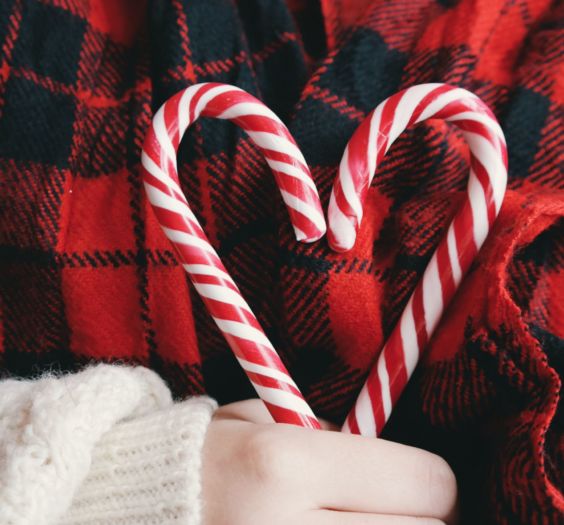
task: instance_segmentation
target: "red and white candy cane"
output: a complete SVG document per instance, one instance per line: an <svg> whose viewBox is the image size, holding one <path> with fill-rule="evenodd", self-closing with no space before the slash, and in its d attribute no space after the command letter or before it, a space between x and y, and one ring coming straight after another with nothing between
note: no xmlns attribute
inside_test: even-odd
<svg viewBox="0 0 564 525"><path fill-rule="evenodd" d="M428 119L442 119L458 126L467 141L470 151L470 172L465 202L456 214L407 304L398 323L385 344L343 428L344 431L370 436L378 435L389 417L392 409L416 366L420 355L462 279L486 238L501 208L507 181L507 153L504 135L492 112L478 97L466 90L442 84L421 84L404 90L386 99L361 124L346 147L331 197L328 214L330 244L335 250L344 251L353 247L361 220L365 198L376 169L393 142L406 128Z"/></svg>
<svg viewBox="0 0 564 525"><path fill-rule="evenodd" d="M179 185L176 157L180 141L187 128L200 116L231 120L245 130L250 137L261 150L274 174L290 216L298 240L309 242L319 239L325 232L325 223L317 191L304 158L286 127L275 114L253 96L234 86L214 83L204 83L191 86L172 97L158 110L146 135L142 153L143 178L147 196L166 235L175 247L186 271L254 387L276 421L315 428L319 428L319 423L294 382L222 263L191 210Z"/></svg>

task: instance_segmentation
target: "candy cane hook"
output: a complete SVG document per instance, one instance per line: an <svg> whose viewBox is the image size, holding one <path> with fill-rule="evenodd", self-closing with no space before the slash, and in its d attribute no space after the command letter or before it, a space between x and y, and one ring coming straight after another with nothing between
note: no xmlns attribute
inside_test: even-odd
<svg viewBox="0 0 564 525"><path fill-rule="evenodd" d="M465 202L452 221L415 289L400 319L383 348L343 428L344 431L370 436L377 436L381 431L418 361L420 355L462 279L486 238L501 207L507 183L507 153L504 135L492 112L479 98L466 90L442 84L420 84L397 93L380 104L361 124L346 147L330 200L328 215L329 228L328 235L331 246L338 251L345 251L353 247L361 220L366 195L376 169L391 145L406 128L428 119L442 119L456 125L465 137L470 149L470 172Z"/></svg>
<svg viewBox="0 0 564 525"><path fill-rule="evenodd" d="M325 232L325 224L318 194L305 160L286 127L275 114L254 97L234 86L212 83L205 83L191 86L172 97L158 110L146 135L142 153L142 169L147 196L166 235L175 247L187 273L257 392L277 422L319 428L319 424L234 282L229 275L191 210L179 185L176 157L180 141L187 128L200 116L231 120L245 130L262 152L274 175L289 213L298 240L309 242L319 239Z"/></svg>

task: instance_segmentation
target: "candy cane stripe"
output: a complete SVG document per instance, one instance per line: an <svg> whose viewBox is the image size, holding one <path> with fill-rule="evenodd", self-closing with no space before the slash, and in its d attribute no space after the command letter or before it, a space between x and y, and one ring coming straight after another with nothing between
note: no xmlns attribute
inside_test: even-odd
<svg viewBox="0 0 564 525"><path fill-rule="evenodd" d="M504 173L506 170L506 164L500 154L498 149L486 137L472 133L465 132L464 135L469 145L472 149L473 155L478 162L482 165L487 174L494 173ZM506 189L506 178L501 177L487 178L488 185L493 189L493 194L495 205L495 214L498 214L502 204Z"/></svg>
<svg viewBox="0 0 564 525"><path fill-rule="evenodd" d="M349 217L342 211L345 206L343 203L337 203L337 200L344 199L340 188L336 188L330 197L329 209L331 214L329 219L332 227L328 232L328 236L331 244L338 247L338 249L343 251L351 249L354 243L354 239L356 234L355 223L352 222Z"/></svg>
<svg viewBox="0 0 564 525"><path fill-rule="evenodd" d="M267 108L262 104L251 102L240 102L230 107L218 115L217 116L218 119L226 119L233 120L240 117L255 116L261 116L274 121L279 124L283 122Z"/></svg>
<svg viewBox="0 0 564 525"><path fill-rule="evenodd" d="M222 332L245 340L265 346L266 348L273 349L272 345L262 331L249 325L248 324L236 321L218 318L214 317L214 320Z"/></svg>
<svg viewBox="0 0 564 525"><path fill-rule="evenodd" d="M483 186L481 185L476 177L470 177L468 188L468 195L471 208L474 228L473 227L474 241L477 246L481 246L489 231L489 225L487 217L487 210L488 206ZM471 175L474 173L471 169Z"/></svg>
<svg viewBox="0 0 564 525"><path fill-rule="evenodd" d="M425 272L427 277L422 281L423 313L425 320L425 328L427 334L432 334L443 311L443 297L441 277L439 273L438 258L434 254Z"/></svg>
<svg viewBox="0 0 564 525"><path fill-rule="evenodd" d="M293 194L291 194L284 190L281 190L282 197L287 206L303 215L308 216L313 223L320 229L324 226L324 219L323 214L319 212L307 202Z"/></svg>
<svg viewBox="0 0 564 525"><path fill-rule="evenodd" d="M216 277L227 281L235 285L234 281L232 279L229 274L214 266L201 264L184 264L183 267L187 273L189 273L194 277L202 275Z"/></svg>
<svg viewBox="0 0 564 525"><path fill-rule="evenodd" d="M305 414L311 417L315 417L309 406L305 401L283 390L275 389L270 387L266 387L256 384L254 384L256 390L261 399L267 402L289 410L294 410L299 409L301 413Z"/></svg>
<svg viewBox="0 0 564 525"><path fill-rule="evenodd" d="M259 147L276 151L281 151L292 157L297 158L303 164L305 164L305 160L300 151L294 143L286 138L270 132L260 131L248 131L248 134Z"/></svg>
<svg viewBox="0 0 564 525"><path fill-rule="evenodd" d="M296 179L301 183L305 184L312 190L316 192L317 190L315 185L311 178L308 177L302 170L297 168L295 165L289 164L285 162L270 159L266 158L267 162L271 169L276 172L284 174Z"/></svg>
<svg viewBox="0 0 564 525"><path fill-rule="evenodd" d="M475 95L461 88L451 88L441 92L440 85L437 85L437 92L441 93L432 101L428 104L417 120L419 122L433 118L435 114L452 102L457 102L461 100L472 101L476 101L481 104L483 104Z"/></svg>
<svg viewBox="0 0 564 525"><path fill-rule="evenodd" d="M222 95L229 94L230 92L239 91L232 86L228 85L219 85L208 90L199 98L196 104L194 112L195 116L195 119L199 117L202 112L207 104L213 102L213 99ZM217 115L216 118L220 118Z"/></svg>
<svg viewBox="0 0 564 525"><path fill-rule="evenodd" d="M303 415L298 418L297 414L294 410L287 409L281 406L274 405L263 399L265 405L276 422L283 422L296 425L317 428L318 423L314 416Z"/></svg>
<svg viewBox="0 0 564 525"><path fill-rule="evenodd" d="M363 388L357 399L357 418L359 430L362 435L376 435L376 431L374 418L369 416L373 413L372 403L367 389Z"/></svg>
<svg viewBox="0 0 564 525"><path fill-rule="evenodd" d="M244 368L244 369L253 385L258 385L262 387L272 388L274 389L279 388L283 383L283 390L286 392L296 396L300 396L298 388L290 382L286 382L282 383L278 380L266 375L256 373Z"/></svg>
<svg viewBox="0 0 564 525"><path fill-rule="evenodd" d="M399 102L395 113L395 117L392 122L392 126L389 132L389 139L390 145L394 142L401 133L406 129L415 110L420 103L429 93L435 89L435 86L427 84L421 84L406 89Z"/></svg>
<svg viewBox="0 0 564 525"><path fill-rule="evenodd" d="M453 122L464 121L468 121L477 122L483 125L487 129L493 131L497 137L505 145L505 138L501 127L496 120L492 119L492 117L484 113L479 113L468 111L463 111L449 117L449 121Z"/></svg>
<svg viewBox="0 0 564 525"><path fill-rule="evenodd" d="M413 314L413 302L410 300L402 317L400 322L401 336L404 352L404 364L409 377L414 370L419 358L420 350L417 339L417 332L415 324L415 320Z"/></svg>
<svg viewBox="0 0 564 525"><path fill-rule="evenodd" d="M265 366L257 363L248 361L241 357L237 357L240 364L244 370L272 378L273 379L289 384L297 388L294 382L288 375L281 371L277 369L270 367Z"/></svg>
<svg viewBox="0 0 564 525"><path fill-rule="evenodd" d="M214 250L208 245L206 240L200 238L192 234L187 233L183 231L163 227L163 230L168 239L175 244L182 245L199 249L209 252L211 254L215 254Z"/></svg>
<svg viewBox="0 0 564 525"><path fill-rule="evenodd" d="M165 110L163 105L155 115L153 119L153 126L155 134L160 146L168 159L173 165L176 172L176 152L166 126L165 119Z"/></svg>
<svg viewBox="0 0 564 525"><path fill-rule="evenodd" d="M194 286L200 295L207 298L233 305L237 306L250 312L251 310L248 304L241 296L239 292L228 288L221 284L209 284L194 282Z"/></svg>
<svg viewBox="0 0 564 525"><path fill-rule="evenodd" d="M349 149L346 147L340 166L340 173L342 176L340 179L342 193L348 204L352 209L357 221L360 223L362 219L363 213L362 205L355 191L355 185L352 178L349 160Z"/></svg>
<svg viewBox="0 0 564 525"><path fill-rule="evenodd" d="M179 98L177 109L178 119L178 127L179 135L182 136L191 123L190 112L191 103L194 92L193 88L187 88L182 94Z"/></svg>
<svg viewBox="0 0 564 525"><path fill-rule="evenodd" d="M145 170L149 173L159 181L166 187L171 188L178 197L183 198L182 192L180 188L175 181L170 179L156 163L144 152L142 152L142 164Z"/></svg>
<svg viewBox="0 0 564 525"><path fill-rule="evenodd" d="M447 237L447 246L449 258L450 265L452 273L456 288L460 284L462 277L462 272L460 266L455 238L454 230L452 226L448 228Z"/></svg>
<svg viewBox="0 0 564 525"><path fill-rule="evenodd" d="M181 215L185 214L190 216L190 218L195 218L195 217L183 199L182 194L175 194L174 197L169 194L164 192L152 184L145 184L146 192L149 200L153 205ZM168 187L174 189L173 184Z"/></svg>
<svg viewBox="0 0 564 525"><path fill-rule="evenodd" d="M381 118L381 108L375 111L370 121L370 127L368 141L369 144L376 144L379 140L379 129ZM370 175L369 179L371 184L377 165L377 158L378 148L367 148L367 161L368 171ZM362 215L362 205L360 208Z"/></svg>
<svg viewBox="0 0 564 525"><path fill-rule="evenodd" d="M389 381L389 377L387 369L385 364L385 360L381 359L377 364L377 372L380 385L383 412L386 420L390 416L392 409L392 401L390 395Z"/></svg>

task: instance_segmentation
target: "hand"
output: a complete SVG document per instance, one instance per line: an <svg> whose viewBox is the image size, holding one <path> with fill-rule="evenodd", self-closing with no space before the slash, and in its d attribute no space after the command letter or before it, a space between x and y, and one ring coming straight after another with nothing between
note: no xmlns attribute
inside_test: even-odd
<svg viewBox="0 0 564 525"><path fill-rule="evenodd" d="M453 524L457 497L456 479L448 464L441 458L426 451L383 440L342 434L325 422L323 432L275 423L260 400L251 400L228 405L217 410L206 437L203 458L203 525L277 525L281 524L318 525L426 525Z"/></svg>

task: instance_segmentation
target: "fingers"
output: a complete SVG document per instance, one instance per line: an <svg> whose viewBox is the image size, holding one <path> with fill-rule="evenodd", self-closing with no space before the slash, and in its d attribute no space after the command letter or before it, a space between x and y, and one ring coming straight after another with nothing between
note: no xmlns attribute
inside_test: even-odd
<svg viewBox="0 0 564 525"><path fill-rule="evenodd" d="M304 452L301 476L319 507L355 512L428 517L452 522L455 511L457 495L456 481L451 469L443 459L425 451L379 439L366 438L333 432L316 432L301 430L302 437L299 446Z"/></svg>
<svg viewBox="0 0 564 525"><path fill-rule="evenodd" d="M219 420L227 419L232 420L238 420L261 424L274 423L274 422L264 403L258 399L251 399L228 404L218 408L214 415L214 419Z"/></svg>
<svg viewBox="0 0 564 525"><path fill-rule="evenodd" d="M260 400L249 400L228 405L219 409L213 418L234 422L259 424L248 434L258 439L248 438L246 447L251 454L259 457L260 461L253 460L252 464L260 466L261 478L269 479L271 473L279 484L285 479L292 489L310 500L314 508L378 515L416 516L441 520L449 524L454 523L457 495L456 480L448 464L441 458L425 451L379 439L367 438L335 432L313 431L287 425L274 425L270 415ZM350 519L364 519L356 516Z"/></svg>
<svg viewBox="0 0 564 525"><path fill-rule="evenodd" d="M303 521L304 525L446 525L443 521L432 518L402 516L384 515L348 512L344 512L325 510L312 511L307 518Z"/></svg>

